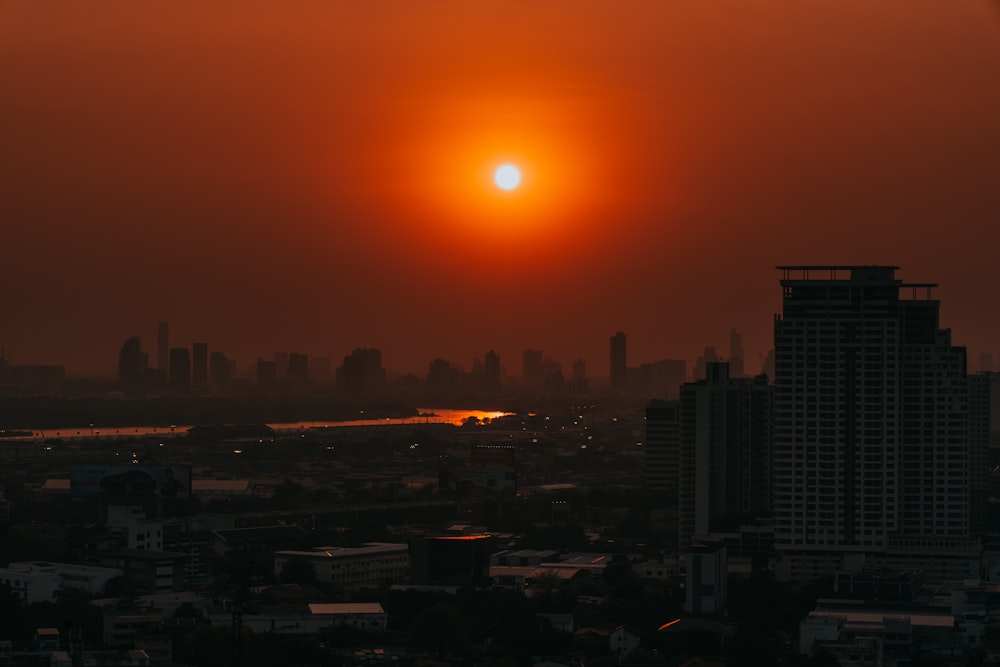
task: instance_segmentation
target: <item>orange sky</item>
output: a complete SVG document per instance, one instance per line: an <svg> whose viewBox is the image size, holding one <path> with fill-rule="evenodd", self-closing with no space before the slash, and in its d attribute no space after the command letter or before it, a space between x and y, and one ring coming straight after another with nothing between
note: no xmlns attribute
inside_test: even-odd
<svg viewBox="0 0 1000 667"><path fill-rule="evenodd" d="M355 346L380 346L387 367L422 372L437 355L465 365L495 347L511 373L520 373L520 351L539 347L565 364L585 357L592 375L607 375L608 336L627 331L630 363L696 355L709 343L725 350L731 326L742 330L751 361L768 348L780 295L775 263L891 263L905 280L940 282L943 319L959 344L1000 354L996 289L1000 281L1000 12L989 0L643 1L479 1L110 1L0 0L0 222L5 290L0 342L16 363L65 362L71 371L112 369L123 337L138 332L152 351L157 320L170 320L175 344L204 340L246 364L277 349L341 358ZM506 195L489 184L491 168L506 160L523 166L524 186Z"/></svg>

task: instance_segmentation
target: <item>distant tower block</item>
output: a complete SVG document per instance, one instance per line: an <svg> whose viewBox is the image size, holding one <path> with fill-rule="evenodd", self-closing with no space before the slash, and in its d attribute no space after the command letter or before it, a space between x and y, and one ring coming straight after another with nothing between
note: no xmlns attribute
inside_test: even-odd
<svg viewBox="0 0 1000 667"><path fill-rule="evenodd" d="M625 333L619 331L610 338L610 384L612 389L618 391L624 391L627 387L627 360L626 347L627 341Z"/></svg>

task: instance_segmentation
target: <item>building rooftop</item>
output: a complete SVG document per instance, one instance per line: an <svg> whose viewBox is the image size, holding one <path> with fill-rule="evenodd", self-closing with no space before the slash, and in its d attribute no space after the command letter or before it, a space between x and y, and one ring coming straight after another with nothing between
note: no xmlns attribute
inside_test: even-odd
<svg viewBox="0 0 1000 667"><path fill-rule="evenodd" d="M347 558L351 557L387 553L408 552L408 545L404 543L374 543L355 548L349 547L321 547L311 550L284 550L275 552L275 556L288 556L304 558L328 558L335 559L341 557Z"/></svg>
<svg viewBox="0 0 1000 667"><path fill-rule="evenodd" d="M311 603L308 605L310 614L317 615L358 614L380 614L385 613L383 607L378 603Z"/></svg>

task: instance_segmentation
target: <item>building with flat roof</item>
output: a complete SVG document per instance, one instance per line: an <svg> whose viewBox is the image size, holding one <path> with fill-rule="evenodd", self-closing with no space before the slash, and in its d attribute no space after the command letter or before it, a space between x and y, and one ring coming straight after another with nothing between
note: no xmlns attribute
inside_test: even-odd
<svg viewBox="0 0 1000 667"><path fill-rule="evenodd" d="M81 565L69 563L56 563L40 561L10 563L6 568L0 568L0 583L9 586L13 594L28 604L39 602L52 602L57 591L69 588L78 588L95 595L103 593L108 582L124 573L120 568Z"/></svg>
<svg viewBox="0 0 1000 667"><path fill-rule="evenodd" d="M318 581L335 584L347 589L367 588L407 581L410 575L410 565L409 548L407 544L382 543L369 543L359 547L321 547L310 550L288 550L275 552L274 565L276 575L280 575L282 570L292 560L303 560L313 566Z"/></svg>
<svg viewBox="0 0 1000 667"><path fill-rule="evenodd" d="M970 425L977 422L973 410L982 410L987 401L970 402L965 348L952 345L951 332L939 326L940 302L932 298L933 283L905 283L897 278L895 266L781 266L783 311L774 321L775 363L774 511L777 548L785 559L843 560L852 553L859 564L868 556L885 556L895 540L961 540L971 535L974 496L986 479L972 470L981 459L982 438L970 437Z"/></svg>

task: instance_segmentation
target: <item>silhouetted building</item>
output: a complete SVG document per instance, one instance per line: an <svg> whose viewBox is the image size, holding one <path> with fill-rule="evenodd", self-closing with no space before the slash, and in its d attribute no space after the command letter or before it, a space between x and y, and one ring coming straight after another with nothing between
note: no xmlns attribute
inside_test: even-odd
<svg viewBox="0 0 1000 667"><path fill-rule="evenodd" d="M180 393L188 393L191 388L191 356L187 348L176 347L170 349L170 369L168 385L173 392Z"/></svg>
<svg viewBox="0 0 1000 667"><path fill-rule="evenodd" d="M996 370L994 360L993 354L989 352L982 352L979 357L978 368L979 372L992 372Z"/></svg>
<svg viewBox="0 0 1000 667"><path fill-rule="evenodd" d="M336 385L342 392L352 395L379 393L385 389L386 373L381 361L381 350L374 348L359 348L343 359L343 365L336 370Z"/></svg>
<svg viewBox="0 0 1000 667"><path fill-rule="evenodd" d="M730 376L734 378L740 378L745 376L744 363L744 350L742 342L742 336L734 327L730 332L729 355L728 361L730 368Z"/></svg>
<svg viewBox="0 0 1000 667"><path fill-rule="evenodd" d="M625 333L619 331L610 338L610 385L612 390L619 391L624 391L627 387L628 378L627 359L627 353L626 349L627 341Z"/></svg>
<svg viewBox="0 0 1000 667"><path fill-rule="evenodd" d="M763 377L756 380L729 378L727 363L707 363L705 379L681 386L681 446L679 488L679 545L683 550L691 540L706 536L713 530L727 530L747 521L769 515L771 511L772 388Z"/></svg>
<svg viewBox="0 0 1000 667"><path fill-rule="evenodd" d="M286 378L288 367L289 353L285 352L274 352L274 361L278 379Z"/></svg>
<svg viewBox="0 0 1000 667"><path fill-rule="evenodd" d="M693 371L694 374L692 380L697 381L705 377L707 364L720 361L714 346L707 346L703 354L696 359Z"/></svg>
<svg viewBox="0 0 1000 667"><path fill-rule="evenodd" d="M256 365L256 380L258 388L269 389L274 389L277 385L278 374L277 373L276 362L262 359L258 359Z"/></svg>
<svg viewBox="0 0 1000 667"><path fill-rule="evenodd" d="M485 388L489 391L499 391L501 384L501 369L500 356L492 349L486 353L484 366L485 378Z"/></svg>
<svg viewBox="0 0 1000 667"><path fill-rule="evenodd" d="M544 378L543 355L541 351L529 349L523 352L522 361L522 378L523 384L527 387L536 387L540 386Z"/></svg>
<svg viewBox="0 0 1000 667"><path fill-rule="evenodd" d="M649 491L677 493L680 465L681 429L679 401L654 400L648 404L645 410L645 433L643 446L644 454L644 486Z"/></svg>
<svg viewBox="0 0 1000 667"><path fill-rule="evenodd" d="M22 395L32 395L36 396L57 394L61 392L65 383L65 368L60 365L10 365L4 357L0 354L0 393Z"/></svg>
<svg viewBox="0 0 1000 667"><path fill-rule="evenodd" d="M646 394L670 400L678 398L680 387L686 380L686 364L685 360L664 359L659 361L640 365L634 371L637 388Z"/></svg>
<svg viewBox="0 0 1000 667"><path fill-rule="evenodd" d="M158 326L157 341L157 367L163 374L164 379L169 379L169 329L167 321L161 321Z"/></svg>
<svg viewBox="0 0 1000 667"><path fill-rule="evenodd" d="M972 411L983 402L970 402L965 349L952 345L950 331L939 327L939 301L930 298L933 284L907 284L895 278L893 266L789 266L782 269L783 314L774 321L776 367L775 488L776 547L793 563L823 552L829 555L856 554L882 560L930 549L944 557L949 549L967 552L976 545L962 543L970 535L973 483L980 483L969 467L982 459L976 437L971 437Z"/></svg>
<svg viewBox="0 0 1000 667"><path fill-rule="evenodd" d="M147 355L141 350L141 340L139 336L130 336L122 345L118 359L118 375L119 385L122 391L129 394L140 394L143 390L143 376L147 366Z"/></svg>
<svg viewBox="0 0 1000 667"><path fill-rule="evenodd" d="M433 392L437 394L453 394L459 390L461 378L461 373L460 369L444 359L436 358L430 362L428 371L427 380L428 388Z"/></svg>
<svg viewBox="0 0 1000 667"><path fill-rule="evenodd" d="M765 375L773 385L775 374L775 351L771 348L762 359L761 366L761 374Z"/></svg>
<svg viewBox="0 0 1000 667"><path fill-rule="evenodd" d="M209 361L209 377L211 385L217 389L225 387L231 381L231 366L230 361L222 351L213 351L210 356Z"/></svg>
<svg viewBox="0 0 1000 667"><path fill-rule="evenodd" d="M574 394L583 394L588 392L589 386L586 370L586 362L582 359L575 359L572 364L572 373L569 390Z"/></svg>
<svg viewBox="0 0 1000 667"><path fill-rule="evenodd" d="M309 372L308 359L307 355L299 353L289 353L288 360L287 375L290 382L299 385L305 384L308 380Z"/></svg>
<svg viewBox="0 0 1000 667"><path fill-rule="evenodd" d="M208 382L209 359L207 343L196 342L192 346L192 367L191 380L194 387L204 387Z"/></svg>

